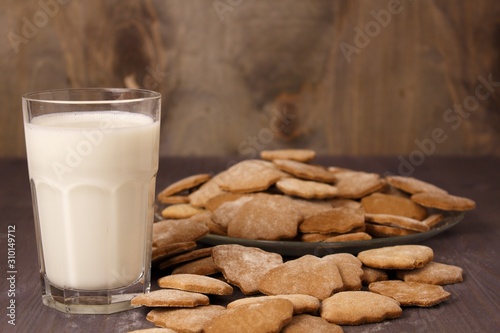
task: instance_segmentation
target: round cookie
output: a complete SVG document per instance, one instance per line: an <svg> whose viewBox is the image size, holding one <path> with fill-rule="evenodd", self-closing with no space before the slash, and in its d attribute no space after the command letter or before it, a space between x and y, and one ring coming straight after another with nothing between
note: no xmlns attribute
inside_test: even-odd
<svg viewBox="0 0 500 333"><path fill-rule="evenodd" d="M141 294L134 297L131 301L131 305L135 306L164 307L193 307L201 305L209 305L209 300L208 296L198 293L178 290L162 289L145 294Z"/></svg>
<svg viewBox="0 0 500 333"><path fill-rule="evenodd" d="M286 299L292 302L294 309L294 315L298 314L307 313L315 313L319 309L320 305L320 301L315 297L309 295L299 294L291 294L287 295L263 296L254 297L250 297L238 299L228 304L227 307L228 309L245 304L248 304L261 301L267 299L279 298Z"/></svg>
<svg viewBox="0 0 500 333"><path fill-rule="evenodd" d="M200 306L192 308L180 309L170 309L156 308L152 310L147 314L146 319L151 322L153 322L156 326L168 328L174 330L177 332L202 332L204 326L214 318L225 312L225 308L223 306L215 305L208 305L204 306Z"/></svg>
<svg viewBox="0 0 500 333"><path fill-rule="evenodd" d="M399 280L392 280L388 281L383 281L371 283L369 286L370 291L393 298L401 304L401 306L412 306L429 307L440 303L448 299L451 294L443 289L441 286L423 283L398 281Z"/></svg>
<svg viewBox="0 0 500 333"><path fill-rule="evenodd" d="M386 269L413 269L422 267L433 259L433 250L429 247L422 245L399 245L395 246L392 246L367 250L360 252L357 257L364 265L375 268Z"/></svg>
<svg viewBox="0 0 500 333"><path fill-rule="evenodd" d="M289 195L307 199L319 199L332 198L336 196L338 191L336 187L331 185L318 182L314 181L303 180L295 178L287 178L279 180L276 184L276 187L284 193Z"/></svg>
<svg viewBox="0 0 500 333"><path fill-rule="evenodd" d="M418 269L407 271L397 271L397 277L407 282L416 282L440 285L450 284L462 282L463 278L462 274L463 272L462 268L452 265L435 262L430 262L423 267Z"/></svg>
<svg viewBox="0 0 500 333"><path fill-rule="evenodd" d="M361 199L361 203L366 213L371 214L384 214L402 216L422 221L427 215L427 209L417 204L408 198L380 193L373 193Z"/></svg>
<svg viewBox="0 0 500 333"><path fill-rule="evenodd" d="M233 288L227 283L217 279L205 276L192 274L177 274L161 277L163 278L158 279L158 284L160 288L168 288L201 293L203 294L226 295L231 295L233 292Z"/></svg>
<svg viewBox="0 0 500 333"><path fill-rule="evenodd" d="M283 149L281 150L265 150L261 151L260 156L263 159L271 161L275 159L285 159L297 161L302 162L307 162L315 158L316 154L314 150L304 149Z"/></svg>
<svg viewBox="0 0 500 333"><path fill-rule="evenodd" d="M315 181L329 183L334 183L337 179L334 173L330 172L325 168L321 166L317 165L313 165L291 160L281 159L276 159L272 161L279 169L289 173L297 177L298 178Z"/></svg>

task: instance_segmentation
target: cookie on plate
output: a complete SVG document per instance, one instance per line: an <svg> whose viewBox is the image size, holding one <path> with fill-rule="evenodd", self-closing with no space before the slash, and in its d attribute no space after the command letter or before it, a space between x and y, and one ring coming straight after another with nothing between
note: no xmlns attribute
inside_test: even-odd
<svg viewBox="0 0 500 333"><path fill-rule="evenodd" d="M236 193L252 193L266 190L280 179L289 176L275 167L273 163L261 160L244 160L232 166L224 172L224 176L220 178L219 187L225 191Z"/></svg>
<svg viewBox="0 0 500 333"><path fill-rule="evenodd" d="M310 161L315 158L316 154L314 150L306 149L283 149L279 150L265 150L261 151L260 156L263 159L271 161L275 159L285 159L297 161L302 162L306 162Z"/></svg>
<svg viewBox="0 0 500 333"><path fill-rule="evenodd" d="M337 188L331 185L314 181L298 179L296 178L285 178L280 180L276 183L276 187L284 193L293 196L308 199L319 199L332 198L336 196L338 192Z"/></svg>
<svg viewBox="0 0 500 333"><path fill-rule="evenodd" d="M314 181L328 183L334 183L337 179L334 173L330 172L326 168L322 166L309 164L291 160L283 159L274 159L273 162L279 169L293 175L298 178Z"/></svg>
<svg viewBox="0 0 500 333"><path fill-rule="evenodd" d="M161 202L163 202L162 199L179 193L196 187L206 182L211 178L211 174L195 174L197 175L192 175L179 180L173 183L165 188L157 195L157 199Z"/></svg>
<svg viewBox="0 0 500 333"><path fill-rule="evenodd" d="M229 222L227 230L228 236L232 237L250 239L271 240L290 239L296 237L298 230L298 224L302 219L301 213L295 210L293 200L286 196L263 193L253 195L252 199L244 203L238 210Z"/></svg>
<svg viewBox="0 0 500 333"><path fill-rule="evenodd" d="M361 199L361 203L366 213L371 214L386 214L406 217L421 221L427 216L427 209L415 203L411 199L399 196L380 193L373 193Z"/></svg>
<svg viewBox="0 0 500 333"><path fill-rule="evenodd" d="M337 208L332 208L329 210L319 214L311 216L305 219L300 223L299 228L300 232L305 233L345 233L357 228L364 226L364 214L362 210L342 207Z"/></svg>
<svg viewBox="0 0 500 333"><path fill-rule="evenodd" d="M415 194L411 195L411 200L425 207L434 208L451 211L465 211L474 209L476 207L476 203L472 200L464 197L456 196L444 193L436 192L423 192Z"/></svg>

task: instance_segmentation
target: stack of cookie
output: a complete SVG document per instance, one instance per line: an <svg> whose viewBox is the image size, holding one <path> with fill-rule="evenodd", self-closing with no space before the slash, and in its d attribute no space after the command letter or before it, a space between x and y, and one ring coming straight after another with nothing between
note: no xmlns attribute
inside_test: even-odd
<svg viewBox="0 0 500 333"><path fill-rule="evenodd" d="M361 252L356 256L346 253L331 254L321 258L309 255L286 261L278 254L265 251L261 249L233 244L210 247L211 266L216 270L212 277L189 273L168 274L158 280L159 290L134 298L131 304L152 307L146 318L157 326L177 332L343 332L342 325L360 325L401 317L404 307L431 307L446 300L451 296L441 285L462 282L462 268L434 261L434 253L431 248L421 245L402 245L368 250ZM244 294L242 298L234 300L233 288L237 288ZM212 299L223 305L210 305ZM228 297L228 302L224 302L224 297Z"/></svg>
<svg viewBox="0 0 500 333"><path fill-rule="evenodd" d="M334 167L328 167L311 164L316 152L309 150L262 151L260 160L248 160L242 161L215 175L199 174L182 179L168 186L158 194L157 200L163 208L161 212L162 218L169 221L191 219L206 226L210 233L239 238L265 240L289 240L311 242L338 242L370 239L374 237L393 237L429 231L441 222L445 213L449 211L465 211L475 208L475 202L467 198L452 195L439 187L411 177L395 176L383 177L379 174Z"/></svg>

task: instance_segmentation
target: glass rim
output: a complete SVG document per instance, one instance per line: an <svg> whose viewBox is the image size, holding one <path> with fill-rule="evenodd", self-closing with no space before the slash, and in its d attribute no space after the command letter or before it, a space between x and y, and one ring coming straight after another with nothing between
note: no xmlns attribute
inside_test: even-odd
<svg viewBox="0 0 500 333"><path fill-rule="evenodd" d="M146 89L134 88L109 88L103 87L101 88L70 88L52 89L32 91L23 95L22 98L24 101L31 102L57 104L119 104L139 102L150 100L161 99L161 94L158 92ZM74 92L75 93L92 92L90 91L101 92L105 92L121 94L126 93L136 93L143 96L130 98L110 99L84 99L74 100L67 98L48 98L48 96L53 96L54 93Z"/></svg>

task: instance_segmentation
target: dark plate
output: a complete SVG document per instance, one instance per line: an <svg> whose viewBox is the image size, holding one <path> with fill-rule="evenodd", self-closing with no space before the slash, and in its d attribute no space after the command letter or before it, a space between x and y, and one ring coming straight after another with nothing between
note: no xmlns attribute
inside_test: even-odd
<svg viewBox="0 0 500 333"><path fill-rule="evenodd" d="M235 244L260 248L266 251L278 253L285 256L302 256L308 254L319 256L341 252L346 252L356 254L361 251L369 249L396 245L413 244L418 243L431 238L451 228L459 223L464 217L464 212L443 212L445 218L439 224L429 231L404 236L381 238L376 238L369 240L342 242L309 242L287 241L277 241L257 240L229 237L209 234L198 241L208 245Z"/></svg>

